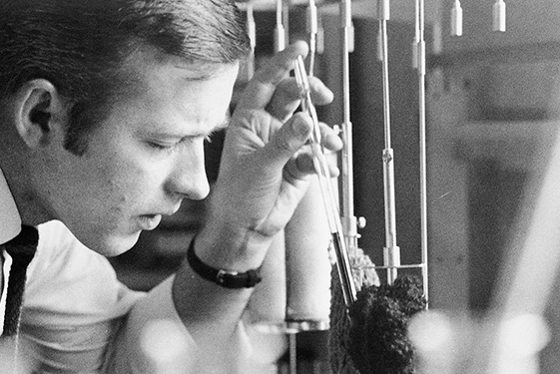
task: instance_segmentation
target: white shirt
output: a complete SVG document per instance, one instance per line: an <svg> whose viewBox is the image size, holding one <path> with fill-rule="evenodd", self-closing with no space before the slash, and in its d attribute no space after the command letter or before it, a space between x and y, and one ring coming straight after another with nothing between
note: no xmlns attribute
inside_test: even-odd
<svg viewBox="0 0 560 374"><path fill-rule="evenodd" d="M5 243L17 236L21 230L21 219L14 200L8 186L2 170L0 168L0 240L0 244Z"/></svg>
<svg viewBox="0 0 560 374"><path fill-rule="evenodd" d="M42 374L84 373L156 373L158 355L153 355L151 344L145 337L145 330L155 322L165 320L168 326L173 326L173 339L167 339L170 334L166 334L166 342L182 349L173 359L173 366L187 368L185 358L194 357L195 346L188 332L178 317L171 296L172 276L148 294L132 291L118 281L114 270L106 258L82 245L60 221L53 221L38 226L39 238L37 253L29 266L19 336L20 356L28 365L20 365L20 372L26 374L35 371ZM21 219L3 174L0 169L0 243L4 243L17 235L21 229ZM9 255L5 255L3 300L5 298L10 261ZM1 305L0 320L3 326L5 306Z"/></svg>
<svg viewBox="0 0 560 374"><path fill-rule="evenodd" d="M21 219L14 200L7 184L7 182L1 169L0 170L0 244L5 243L17 236L21 230ZM11 258L4 250L0 255L4 257L3 270L3 288L2 296L0 299L0 334L2 333L4 320L7 284L8 282L9 271L11 264Z"/></svg>

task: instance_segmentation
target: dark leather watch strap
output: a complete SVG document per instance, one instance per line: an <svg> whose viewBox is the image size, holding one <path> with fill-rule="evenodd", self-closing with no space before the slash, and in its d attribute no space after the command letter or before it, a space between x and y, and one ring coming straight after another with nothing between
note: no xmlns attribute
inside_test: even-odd
<svg viewBox="0 0 560 374"><path fill-rule="evenodd" d="M187 252L187 260L192 269L202 278L215 283L225 288L233 289L244 288L251 288L258 284L262 279L259 273L259 269L252 269L245 272L233 272L214 268L205 264L199 259L194 250L194 246L195 238L191 242Z"/></svg>

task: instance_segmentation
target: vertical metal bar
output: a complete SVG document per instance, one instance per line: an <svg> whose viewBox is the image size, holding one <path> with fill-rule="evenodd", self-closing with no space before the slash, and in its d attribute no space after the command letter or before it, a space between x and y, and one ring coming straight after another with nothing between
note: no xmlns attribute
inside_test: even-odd
<svg viewBox="0 0 560 374"><path fill-rule="evenodd" d="M390 18L389 4L389 0L378 0L378 9L381 61L382 67L384 124L385 148L383 151L384 193L386 244L384 248L384 264L387 268L387 280L389 284L393 284L398 274L397 267L400 266L400 250L397 245L396 234L396 219L395 196L394 173L394 157L391 145L390 105L389 84L388 42L387 27L387 22Z"/></svg>
<svg viewBox="0 0 560 374"><path fill-rule="evenodd" d="M314 0L309 0L308 4L307 13L307 31L309 35L309 67L308 71L310 76L314 76L314 71L315 61L317 50L318 21L318 12L317 7Z"/></svg>
<svg viewBox="0 0 560 374"><path fill-rule="evenodd" d="M275 28L274 32L275 52L278 52L285 49L285 36L286 32L284 27L283 10L283 0L276 0L276 21Z"/></svg>
<svg viewBox="0 0 560 374"><path fill-rule="evenodd" d="M289 346L289 374L297 374L297 335L294 333L290 333L288 334L289 338L288 344Z"/></svg>
<svg viewBox="0 0 560 374"><path fill-rule="evenodd" d="M354 211L354 189L353 166L353 132L350 109L350 76L349 55L353 48L353 41L354 37L352 21L351 4L351 0L342 0L340 7L342 26L343 49L342 54L343 112L342 135L344 143L344 147L342 151L341 167L342 175L342 215L343 225L347 246L349 253L353 253L358 247L357 221Z"/></svg>
<svg viewBox="0 0 560 374"><path fill-rule="evenodd" d="M247 76L248 80L252 79L255 71L255 58L256 36L256 27L253 9L253 4L249 1L246 6L247 22L247 32L250 40L251 46L251 53L250 57L247 62Z"/></svg>
<svg viewBox="0 0 560 374"><path fill-rule="evenodd" d="M417 51L418 63L417 61L419 98L418 97L419 109L419 141L420 185L420 202L421 244L421 253L423 292L425 298L428 306L428 252L427 203L427 179L426 156L426 96L425 87L426 65L424 31L425 20L424 13L424 0L416 0L416 9L418 24Z"/></svg>

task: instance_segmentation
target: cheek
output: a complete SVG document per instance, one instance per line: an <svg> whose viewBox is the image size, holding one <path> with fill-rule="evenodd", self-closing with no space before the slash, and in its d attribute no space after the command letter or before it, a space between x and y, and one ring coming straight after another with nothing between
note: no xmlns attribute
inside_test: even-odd
<svg viewBox="0 0 560 374"><path fill-rule="evenodd" d="M106 193L114 205L113 209L117 210L136 210L147 205L150 201L158 198L164 182L166 170L162 165L151 163L141 158L135 159L122 159L102 170L101 174L104 181L104 188Z"/></svg>
<svg viewBox="0 0 560 374"><path fill-rule="evenodd" d="M100 179L96 183L100 183L100 189L99 194L101 199L105 198L107 202L113 204L112 210L118 211L125 210L126 206L136 203L140 198L142 194L142 190L146 188L147 181L146 172L141 168L136 167L133 163L119 163L100 170Z"/></svg>
<svg viewBox="0 0 560 374"><path fill-rule="evenodd" d="M68 165L66 172L68 183L67 191L71 191L75 202L80 204L86 214L91 214L93 220L101 220L104 216L108 219L115 217L123 212L130 200L130 194L135 184L137 172L131 168L131 164L123 159L121 155L113 153L107 153L103 155L87 155L72 165Z"/></svg>

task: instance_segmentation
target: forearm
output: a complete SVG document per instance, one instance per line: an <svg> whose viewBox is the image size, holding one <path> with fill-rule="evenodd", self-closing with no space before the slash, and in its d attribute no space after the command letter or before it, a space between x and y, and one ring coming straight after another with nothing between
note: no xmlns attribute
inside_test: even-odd
<svg viewBox="0 0 560 374"><path fill-rule="evenodd" d="M209 374L214 373L235 374L243 372L240 365L246 361L251 352L247 337L242 324L236 325L232 332L225 339L223 334L215 334L214 326L204 326L202 333L212 333L216 341L208 343L207 339L196 341L190 326L186 325L179 316L172 296L173 282L177 279L175 275L162 282L136 303L127 316L125 322L116 332L116 340L107 348L106 359L103 373L138 374L180 372L186 374ZM214 322L223 326L219 320ZM192 305L198 305L197 300Z"/></svg>
<svg viewBox="0 0 560 374"><path fill-rule="evenodd" d="M194 271L186 260L177 272L173 287L173 298L178 314L194 340L198 345L211 348L219 343L226 342L233 336L252 293L253 288L243 288L229 289L203 278ZM253 233L234 233L228 229L220 230L213 226L208 226L195 238L194 249L196 255L203 263L214 268L243 273L251 269L256 269L260 267L272 239Z"/></svg>

